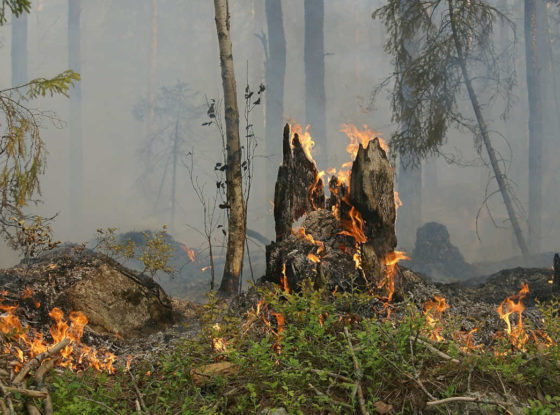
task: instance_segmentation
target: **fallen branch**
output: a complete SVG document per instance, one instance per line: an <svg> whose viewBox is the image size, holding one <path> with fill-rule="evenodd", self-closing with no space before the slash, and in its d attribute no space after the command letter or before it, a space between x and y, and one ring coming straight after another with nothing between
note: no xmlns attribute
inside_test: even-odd
<svg viewBox="0 0 560 415"><path fill-rule="evenodd" d="M462 396L458 397L453 397L432 401L425 402L427 406L433 406L445 404L455 402L469 402L485 404L494 405L502 407L506 407L510 405L506 402L496 401L479 397L471 397Z"/></svg>
<svg viewBox="0 0 560 415"><path fill-rule="evenodd" d="M455 364L460 364L459 360L452 357L441 351L427 342L417 337L411 336L410 335L410 340L414 342L418 342L419 343L425 347L433 353L446 360L448 360Z"/></svg>
<svg viewBox="0 0 560 415"><path fill-rule="evenodd" d="M350 352L353 360L355 370L356 378L357 376L356 386L360 408L362 415L369 415L368 410L367 412L366 404L362 388L360 382L363 376L363 372L359 364L359 362L355 354L350 337L347 327L344 327L344 333L347 339L349 347Z"/></svg>
<svg viewBox="0 0 560 415"><path fill-rule="evenodd" d="M118 412L117 412L110 407L104 403L84 396L81 396L80 398L91 402L103 407L112 413L116 415L119 415ZM139 412L141 411L136 411Z"/></svg>
<svg viewBox="0 0 560 415"><path fill-rule="evenodd" d="M47 371L53 367L55 362L55 359L51 359L49 360L45 360L41 365L36 371L34 375L34 380L37 385L38 386L42 386L43 382L43 379Z"/></svg>
<svg viewBox="0 0 560 415"><path fill-rule="evenodd" d="M28 401L25 405L28 415L41 415L41 413L38 409L33 403L29 402Z"/></svg>
<svg viewBox="0 0 560 415"><path fill-rule="evenodd" d="M65 338L53 347L50 349L38 355L27 363L20 371L13 381L12 384L16 385L20 384L28 373L32 369L40 363L45 359L54 355L67 346L71 341L69 338Z"/></svg>
<svg viewBox="0 0 560 415"><path fill-rule="evenodd" d="M310 383L307 385L319 396L327 399L334 404L342 406L348 409L352 410L354 409L352 405L347 404L347 403L336 400L329 397L325 394L317 389L315 386Z"/></svg>
<svg viewBox="0 0 560 415"><path fill-rule="evenodd" d="M5 389L8 393L20 393L20 394L28 396L32 398L46 398L48 394L44 392L38 390L34 390L30 389L14 387L10 386L6 386Z"/></svg>
<svg viewBox="0 0 560 415"><path fill-rule="evenodd" d="M135 392L138 398L139 405L141 408L141 412L143 412L149 415L150 413L146 406L144 402L143 397L136 383L136 380L131 372L128 369L128 372L132 380L132 383L135 390Z"/></svg>
<svg viewBox="0 0 560 415"><path fill-rule="evenodd" d="M9 396L9 394L4 384L0 379L0 391L6 400L9 410L9 412L6 412L11 415L15 415L15 411L13 405L13 404Z"/></svg>

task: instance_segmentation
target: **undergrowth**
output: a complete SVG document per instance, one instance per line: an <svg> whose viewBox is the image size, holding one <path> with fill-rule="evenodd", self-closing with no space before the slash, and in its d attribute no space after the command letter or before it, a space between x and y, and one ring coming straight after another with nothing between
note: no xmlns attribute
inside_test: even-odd
<svg viewBox="0 0 560 415"><path fill-rule="evenodd" d="M261 289L261 302L248 313L237 315L211 295L201 317L202 329L198 337L186 340L173 350L150 361L135 362L129 371L123 369L111 376L95 372L51 374L52 394L55 413L62 415L85 414L260 414L268 408L285 408L290 414L397 413L463 413L467 409L474 413L512 413L514 407L528 414L551 414L560 412L560 349L558 345L560 326L558 321L559 303L540 305L544 321L542 330L553 340L546 348L538 345L516 349L505 340L489 351L476 350L464 352L464 345L457 341L429 342L424 336L427 328L424 314L411 305L403 306L398 320L391 318L362 318L349 311L349 305L367 303L366 294L333 294L304 287L301 293L287 293L279 289ZM227 368L225 375L201 376L196 374L219 364ZM455 401L439 402L445 398L466 397L477 402Z"/></svg>

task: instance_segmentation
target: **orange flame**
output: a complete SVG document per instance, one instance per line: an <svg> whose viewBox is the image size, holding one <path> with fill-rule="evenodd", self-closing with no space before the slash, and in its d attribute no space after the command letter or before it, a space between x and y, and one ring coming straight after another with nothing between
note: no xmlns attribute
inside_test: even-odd
<svg viewBox="0 0 560 415"><path fill-rule="evenodd" d="M523 345L528 341L528 336L523 327L522 314L525 309L522 300L529 292L529 288L527 284L524 284L518 293L508 297L498 306L497 311L500 317L507 324L506 332L512 344L517 348L522 349ZM517 324L513 329L509 318L512 313L518 313Z"/></svg>
<svg viewBox="0 0 560 415"><path fill-rule="evenodd" d="M288 293L290 292L288 284L288 282L286 274L286 264L284 263L283 262L282 273L281 281L284 291Z"/></svg>
<svg viewBox="0 0 560 415"><path fill-rule="evenodd" d="M379 137L382 133L375 131L371 130L364 123L362 131L353 125L342 123L340 131L346 134L350 141L346 148L347 152L351 154L353 159L355 158L358 151L360 145L366 148L370 141L374 140L377 137L379 140L381 148L387 153L389 149L386 143Z"/></svg>
<svg viewBox="0 0 560 415"><path fill-rule="evenodd" d="M385 287L387 291L387 301L390 302L394 293L394 278L396 274L397 270L397 265L400 260L411 260L404 251L394 251L387 254L383 260L381 261L385 268L384 271L385 278L380 281L377 288L381 288Z"/></svg>
<svg viewBox="0 0 560 415"><path fill-rule="evenodd" d="M309 132L310 125L306 125L304 132L301 126L297 122L293 121L290 125L290 127L292 134L298 134L299 140L301 144L303 150L307 158L314 163L315 163L311 153L313 148L315 144ZM293 148L292 142L290 139L290 144Z"/></svg>
<svg viewBox="0 0 560 415"><path fill-rule="evenodd" d="M441 332L443 328L440 324L442 314L445 310L449 308L449 305L446 303L445 298L435 295L433 300L427 301L424 305L424 314L426 318L427 325L430 330L428 334L429 339L436 341L442 341L445 339L441 336Z"/></svg>
<svg viewBox="0 0 560 415"><path fill-rule="evenodd" d="M362 216L358 210L352 205L349 212L349 219L340 219L341 225L343 229L339 234L346 235L353 237L357 243L363 243L367 242L367 238L364 232L364 222Z"/></svg>
<svg viewBox="0 0 560 415"><path fill-rule="evenodd" d="M187 244L183 243L182 246L182 248L187 255L191 262L195 262L195 253L193 249L189 248Z"/></svg>

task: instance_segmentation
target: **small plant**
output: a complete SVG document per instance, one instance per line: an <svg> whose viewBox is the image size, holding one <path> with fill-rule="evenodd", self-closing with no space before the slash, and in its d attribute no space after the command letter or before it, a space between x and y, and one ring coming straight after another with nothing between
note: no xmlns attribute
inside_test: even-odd
<svg viewBox="0 0 560 415"><path fill-rule="evenodd" d="M9 240L10 245L13 249L18 250L22 253L25 262L45 252L54 249L61 241L54 241L52 237L52 230L49 224L43 220L40 216L36 216L31 224L26 224L24 219L19 220L13 216L12 220L15 224L16 230L13 238Z"/></svg>
<svg viewBox="0 0 560 415"><path fill-rule="evenodd" d="M171 274L175 272L175 268L169 265L169 260L173 255L173 249L167 241L167 226L163 225L162 229L154 234L147 232L142 233L145 240L145 245L138 247L133 240L120 241L118 235L116 234L117 228L97 229L97 242L96 249L100 252L117 260L130 259L136 259L142 262L144 266L142 273L148 273L153 279L159 271Z"/></svg>

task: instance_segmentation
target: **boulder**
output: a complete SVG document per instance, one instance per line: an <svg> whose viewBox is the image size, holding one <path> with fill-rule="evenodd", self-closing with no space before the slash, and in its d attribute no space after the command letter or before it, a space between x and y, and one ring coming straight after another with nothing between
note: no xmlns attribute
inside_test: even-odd
<svg viewBox="0 0 560 415"><path fill-rule="evenodd" d="M66 313L73 311L82 311L88 319L88 327L99 334L117 334L126 338L140 336L164 329L171 325L174 319L171 300L159 285L149 277L126 268L105 255L98 254L79 245L72 245L58 248L34 260L0 271L0 289L4 290L6 299L19 299L20 307L24 307L28 318L46 326L52 323L48 314L53 307L59 307ZM29 295L22 295L25 291Z"/></svg>

